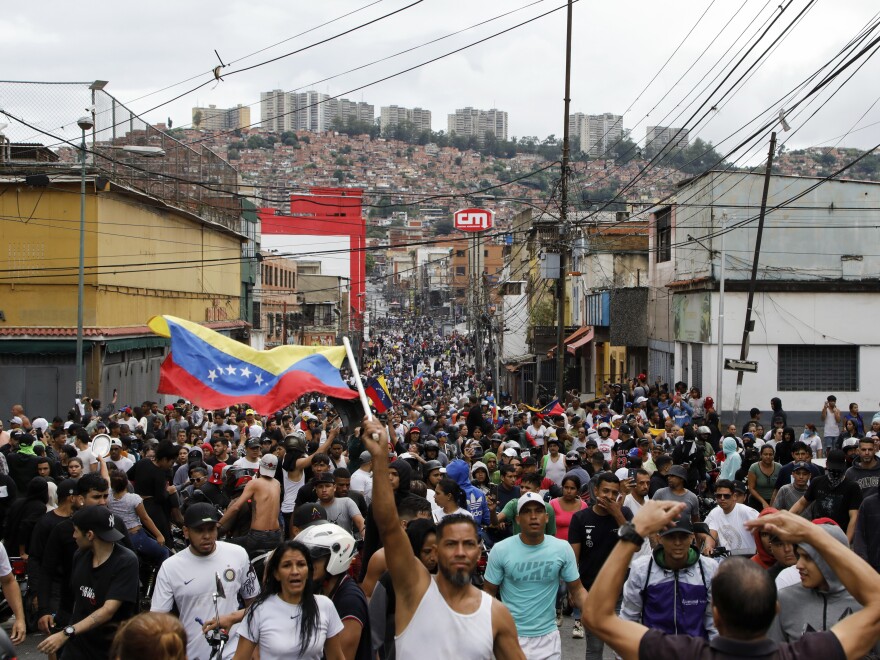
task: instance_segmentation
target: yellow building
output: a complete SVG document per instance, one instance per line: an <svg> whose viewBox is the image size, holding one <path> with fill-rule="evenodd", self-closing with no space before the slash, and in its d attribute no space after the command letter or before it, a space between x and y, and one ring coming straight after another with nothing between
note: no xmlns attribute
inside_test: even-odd
<svg viewBox="0 0 880 660"><path fill-rule="evenodd" d="M156 398L159 370L168 341L151 334L144 324L153 315L170 314L204 324L242 339L247 338L248 324L241 320L242 268L242 244L245 239L234 225L208 221L165 200L140 192L95 172L88 172L86 182L85 208L84 349L84 392L108 402L114 389L119 389L119 402L134 405ZM51 165L43 170L46 175L26 178L22 165L0 167L0 238L5 266L0 267L0 381L7 383L0 391L0 407L22 402L31 416L62 414L72 406L74 396L80 213L80 176L68 166Z"/></svg>

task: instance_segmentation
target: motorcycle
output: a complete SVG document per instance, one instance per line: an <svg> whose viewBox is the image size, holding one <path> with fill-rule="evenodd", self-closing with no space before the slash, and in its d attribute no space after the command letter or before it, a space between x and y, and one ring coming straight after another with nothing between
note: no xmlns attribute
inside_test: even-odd
<svg viewBox="0 0 880 660"><path fill-rule="evenodd" d="M10 557L10 563L12 567L12 571L21 592L22 602L28 604L28 587L27 560L20 557ZM5 622L13 615L13 611L5 598L0 597L0 622ZM36 626L27 625L29 630L36 629Z"/></svg>

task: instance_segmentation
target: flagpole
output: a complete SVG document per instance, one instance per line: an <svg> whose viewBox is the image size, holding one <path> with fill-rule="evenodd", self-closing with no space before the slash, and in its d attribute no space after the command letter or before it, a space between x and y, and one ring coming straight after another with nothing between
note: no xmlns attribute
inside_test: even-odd
<svg viewBox="0 0 880 660"><path fill-rule="evenodd" d="M365 392L358 367L353 354L349 340L347 336L343 336L342 340L345 348L350 366L354 377L360 400L364 410L365 416L368 421L372 421L373 417L367 396Z"/></svg>

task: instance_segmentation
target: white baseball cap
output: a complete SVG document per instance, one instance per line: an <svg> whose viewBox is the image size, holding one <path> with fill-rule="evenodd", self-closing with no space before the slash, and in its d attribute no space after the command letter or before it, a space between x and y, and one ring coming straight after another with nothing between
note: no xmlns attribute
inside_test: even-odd
<svg viewBox="0 0 880 660"><path fill-rule="evenodd" d="M524 506L531 502L538 503L544 508L545 506L544 500L537 493L529 492L524 494L518 499L517 504L517 514L519 514Z"/></svg>
<svg viewBox="0 0 880 660"><path fill-rule="evenodd" d="M276 455L270 453L263 456L260 461L259 468L260 475L271 477L275 477L278 463L278 459Z"/></svg>

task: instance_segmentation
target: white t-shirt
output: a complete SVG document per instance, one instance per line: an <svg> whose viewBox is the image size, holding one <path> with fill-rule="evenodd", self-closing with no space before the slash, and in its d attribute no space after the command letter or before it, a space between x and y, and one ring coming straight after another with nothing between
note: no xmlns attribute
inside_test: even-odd
<svg viewBox="0 0 880 660"><path fill-rule="evenodd" d="M615 442L611 437L605 438L599 437L597 441L598 451L601 452L604 457L605 461L611 462L613 446Z"/></svg>
<svg viewBox="0 0 880 660"><path fill-rule="evenodd" d="M351 475L350 490L362 493L367 503L370 504L372 497L373 480L372 476L372 472L368 472L363 470L357 469Z"/></svg>
<svg viewBox="0 0 880 660"><path fill-rule="evenodd" d="M200 617L204 622L213 617L215 613L212 597L215 587L215 574L219 575L226 594L225 598L218 599L220 614L228 614L239 609L237 595L245 599L255 598L260 592L259 580L252 568L246 551L243 547L221 541L217 541L215 552L207 556L198 556L188 549L173 555L163 563L157 575L154 594L151 603L151 611L170 612L175 605L179 612L179 618L187 633L187 654L189 658L207 660L210 655L210 648L195 617Z"/></svg>
<svg viewBox="0 0 880 660"><path fill-rule="evenodd" d="M644 505L639 503L630 492L624 499L623 506L630 509L634 516L642 507ZM646 538L639 550L634 554L633 559L634 560L644 556L650 555L652 551L650 543ZM651 500L647 494L644 498L645 503Z"/></svg>
<svg viewBox="0 0 880 660"><path fill-rule="evenodd" d="M82 461L84 474L93 471L91 466L97 464L97 459L89 449L77 449L77 457Z"/></svg>
<svg viewBox="0 0 880 660"><path fill-rule="evenodd" d="M442 508L437 507L433 509L433 518L435 523L439 523L442 519L448 515L455 515L462 514L473 518L473 514L468 510L461 508L459 508L455 511L449 514L445 513Z"/></svg>
<svg viewBox="0 0 880 660"><path fill-rule="evenodd" d="M126 472L134 465L134 462L129 458L125 456L120 456L120 459L115 461L109 457L105 461L114 463L119 470Z"/></svg>
<svg viewBox="0 0 880 660"><path fill-rule="evenodd" d="M822 438L817 434L813 434L808 436L804 434L801 435L800 440L809 446L812 451L813 457L816 457L822 449Z"/></svg>
<svg viewBox="0 0 880 660"><path fill-rule="evenodd" d="M247 457L242 457L233 462L233 467L246 468L254 470L258 470L260 465L259 461L252 462L247 459Z"/></svg>
<svg viewBox="0 0 880 660"><path fill-rule="evenodd" d="M724 547L734 555L754 555L756 551L754 537L744 526L745 522L758 518L758 512L754 509L743 504L736 504L730 514L725 514L720 506L713 509L707 516L705 521L709 528L717 532L718 536L718 544Z"/></svg>
<svg viewBox="0 0 880 660"><path fill-rule="evenodd" d="M0 578L5 577L11 573L12 573L12 567L6 550L4 546L0 543Z"/></svg>
<svg viewBox="0 0 880 660"><path fill-rule="evenodd" d="M249 622L247 613L239 631L240 636L259 645L260 660L285 660L291 658L306 660L321 660L326 640L341 634L343 625L331 600L323 595L315 596L319 612L319 623L308 647L304 649L300 647L300 628L301 606L287 603L277 595L271 595L253 611L253 618Z"/></svg>

